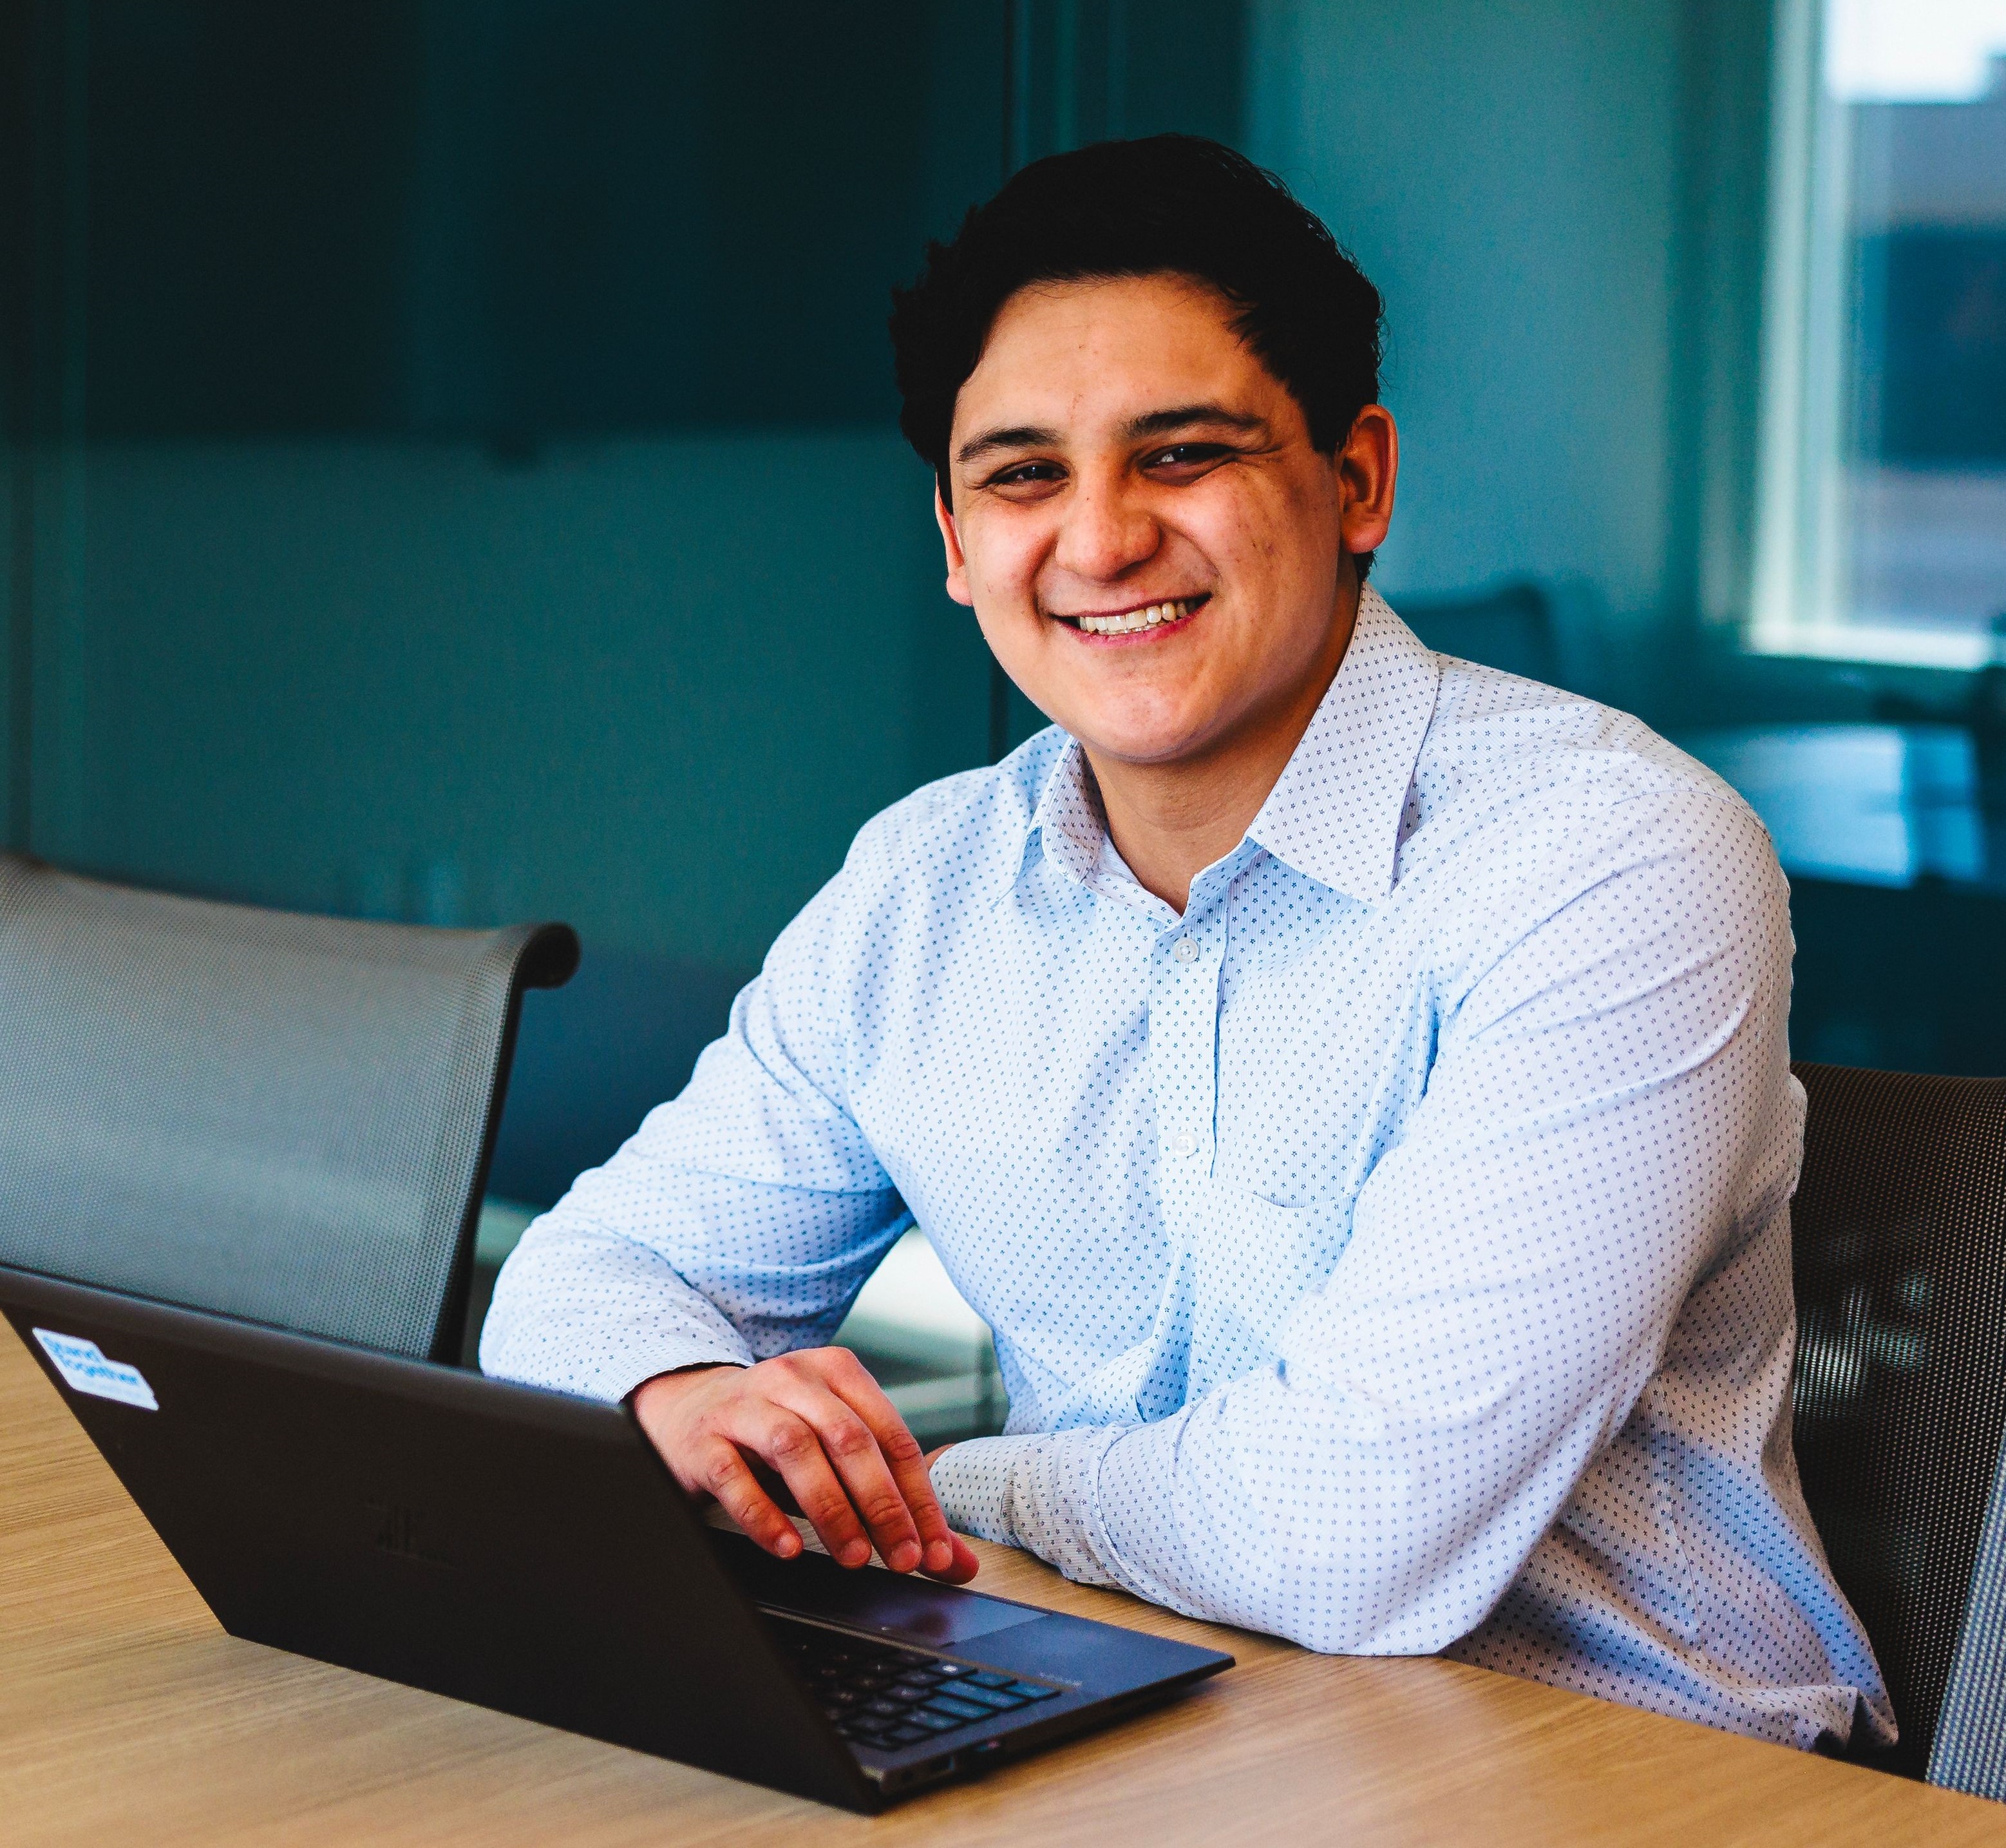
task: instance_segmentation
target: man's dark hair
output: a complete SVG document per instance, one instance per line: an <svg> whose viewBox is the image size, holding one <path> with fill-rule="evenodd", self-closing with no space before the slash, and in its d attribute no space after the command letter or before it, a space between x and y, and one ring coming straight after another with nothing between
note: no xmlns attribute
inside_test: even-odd
<svg viewBox="0 0 2006 1848"><path fill-rule="evenodd" d="M895 288L890 324L905 437L934 470L944 501L952 506L948 450L958 390L975 368L998 312L1013 294L1029 284L1177 273L1211 285L1235 306L1235 330L1304 410L1313 446L1329 455L1343 445L1359 410L1378 400L1382 308L1381 297L1321 222L1276 177L1219 143L1184 134L1103 143L1038 160L1020 171L987 202L971 209L951 242L929 241L921 273L910 288ZM1356 560L1362 579L1371 561L1369 553Z"/></svg>

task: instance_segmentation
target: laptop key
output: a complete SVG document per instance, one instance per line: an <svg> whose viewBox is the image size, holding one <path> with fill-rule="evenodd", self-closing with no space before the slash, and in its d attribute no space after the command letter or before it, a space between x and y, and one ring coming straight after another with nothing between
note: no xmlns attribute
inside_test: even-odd
<svg viewBox="0 0 2006 1848"><path fill-rule="evenodd" d="M935 1696L920 1712L947 1713L963 1722L991 1717L994 1710L980 1704L942 1694Z"/></svg>
<svg viewBox="0 0 2006 1848"><path fill-rule="evenodd" d="M980 1704L996 1711L1010 1711L1027 1704L1023 1697L1004 1689L971 1684L965 1682L958 1685L953 1698L955 1701Z"/></svg>
<svg viewBox="0 0 2006 1848"><path fill-rule="evenodd" d="M1003 1671L825 1632L789 1637L788 1645L815 1697L842 1737L883 1749L910 1744L1052 1698L1061 1691L1016 1679Z"/></svg>

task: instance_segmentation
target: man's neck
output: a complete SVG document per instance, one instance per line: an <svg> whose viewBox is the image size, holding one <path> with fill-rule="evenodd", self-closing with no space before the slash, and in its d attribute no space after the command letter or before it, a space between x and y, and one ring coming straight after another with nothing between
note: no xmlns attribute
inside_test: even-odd
<svg viewBox="0 0 2006 1848"><path fill-rule="evenodd" d="M1113 759L1083 745L1098 790L1103 816L1113 844L1138 883L1182 914L1195 877L1237 847L1293 755L1341 664L1355 628L1358 592L1353 589L1314 667L1290 695L1203 753L1166 763L1139 764Z"/></svg>

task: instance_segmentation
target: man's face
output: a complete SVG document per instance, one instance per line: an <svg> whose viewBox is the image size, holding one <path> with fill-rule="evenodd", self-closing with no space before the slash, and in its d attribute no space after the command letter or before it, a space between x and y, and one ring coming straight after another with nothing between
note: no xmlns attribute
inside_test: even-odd
<svg viewBox="0 0 2006 1848"><path fill-rule="evenodd" d="M940 509L952 597L971 604L994 653L1032 702L1100 757L1155 765L1202 759L1321 692L1348 640L1357 590L1342 554L1378 544L1391 505L1392 427L1383 412L1385 488L1361 516L1356 468L1313 449L1300 406L1232 331L1230 304L1210 288L1175 276L1029 287L1007 301L955 405L950 447L954 509Z"/></svg>

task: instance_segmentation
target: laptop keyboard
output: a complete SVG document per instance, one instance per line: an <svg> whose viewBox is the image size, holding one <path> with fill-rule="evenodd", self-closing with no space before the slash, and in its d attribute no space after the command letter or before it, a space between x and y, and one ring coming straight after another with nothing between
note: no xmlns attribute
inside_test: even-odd
<svg viewBox="0 0 2006 1848"><path fill-rule="evenodd" d="M843 1737L853 1742L893 1750L914 1745L1005 1712L1022 1710L1060 1695L1063 1688L769 1614L783 1646Z"/></svg>

